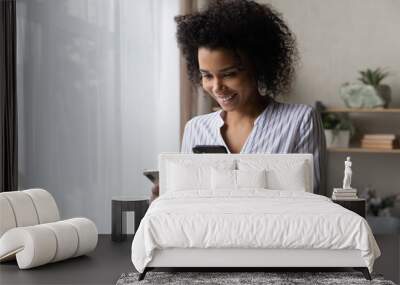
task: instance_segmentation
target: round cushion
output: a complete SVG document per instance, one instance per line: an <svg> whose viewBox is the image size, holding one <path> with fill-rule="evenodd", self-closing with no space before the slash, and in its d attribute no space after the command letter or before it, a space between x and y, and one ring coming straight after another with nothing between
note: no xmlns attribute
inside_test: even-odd
<svg viewBox="0 0 400 285"><path fill-rule="evenodd" d="M0 237L8 230L16 227L16 221L13 210L10 203L6 197L3 197L0 193L0 215L1 219L0 226Z"/></svg>
<svg viewBox="0 0 400 285"><path fill-rule="evenodd" d="M47 263L60 261L68 258L75 257L85 254L95 249L98 239L98 234L96 226L91 220L84 218L75 218L68 220L26 227L19 227L8 230L0 239L0 261L8 260L16 256L17 262L20 269L26 269L42 265Z"/></svg>

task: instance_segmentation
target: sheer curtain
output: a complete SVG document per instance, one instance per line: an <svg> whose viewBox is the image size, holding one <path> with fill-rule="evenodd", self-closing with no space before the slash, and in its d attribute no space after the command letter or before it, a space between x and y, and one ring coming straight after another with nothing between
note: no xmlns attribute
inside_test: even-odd
<svg viewBox="0 0 400 285"><path fill-rule="evenodd" d="M187 70L185 61L182 56L180 59L180 93L181 99L180 115L181 113L180 122L180 136L182 139L185 125L188 120L195 116L211 112L213 103L209 95L200 87L195 87L189 82L187 74ZM210 0L180 0L180 14L188 14L200 11L206 8Z"/></svg>
<svg viewBox="0 0 400 285"><path fill-rule="evenodd" d="M168 1L157 0L143 1L117 0L17 0L17 78L19 137L19 172L20 188L42 187L50 191L56 199L63 217L85 216L94 220L101 233L110 233L111 197L121 195L148 195L151 185L141 173L144 168L157 168L157 154L162 151L179 151L179 55L175 40L175 28L173 17L180 12L178 0Z"/></svg>

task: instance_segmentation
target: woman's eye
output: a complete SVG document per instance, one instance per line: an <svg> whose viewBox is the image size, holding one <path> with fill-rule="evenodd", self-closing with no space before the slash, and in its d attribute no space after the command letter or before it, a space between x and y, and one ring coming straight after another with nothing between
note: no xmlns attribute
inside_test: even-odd
<svg viewBox="0 0 400 285"><path fill-rule="evenodd" d="M223 74L223 77L226 78L234 77L236 74L236 72L229 72L231 73L227 73Z"/></svg>
<svg viewBox="0 0 400 285"><path fill-rule="evenodd" d="M203 74L201 75L202 79L204 79L208 80L212 79L212 75L208 74Z"/></svg>

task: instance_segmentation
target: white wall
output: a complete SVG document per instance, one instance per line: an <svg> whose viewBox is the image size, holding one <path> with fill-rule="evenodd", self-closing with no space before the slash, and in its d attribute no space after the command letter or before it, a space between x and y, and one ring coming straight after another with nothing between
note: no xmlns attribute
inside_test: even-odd
<svg viewBox="0 0 400 285"><path fill-rule="evenodd" d="M94 220L101 233L110 233L111 197L119 195L149 195L151 185L141 173L143 169L156 167L157 154L162 151L179 151L179 79L178 70L179 54L174 40L175 27L172 19L178 12L178 1L168 1L168 6L160 0L146 1L112 0L72 0L66 1L40 0L17 0L18 40L19 161L20 188L43 187L53 194L59 206L63 218L84 216Z"/></svg>
<svg viewBox="0 0 400 285"><path fill-rule="evenodd" d="M366 68L387 67L392 74L385 82L391 85L393 93L393 106L400 107L400 38L399 34L400 24L400 1L394 0L343 0L337 1L303 0L299 1L289 0L263 0L259 3L269 3L282 13L297 38L301 58L301 62L293 95L290 101L312 103L316 100L322 100L326 105L337 107L344 106L338 94L338 89L343 82L356 81L359 76L358 71Z"/></svg>
<svg viewBox="0 0 400 285"><path fill-rule="evenodd" d="M317 99L330 107L345 107L338 94L338 89L343 82L350 81L357 81L359 70L367 68L386 67L392 74L384 82L391 86L393 102L390 107L400 108L400 1L394 0L351 0L331 1L309 0L296 1L290 0L264 0L259 2L272 4L284 17L297 38L301 60L292 94L285 100L313 105ZM327 194L331 193L333 187L338 187L342 184L344 163L346 156L351 155L353 162L353 179L352 186L361 190L368 186L374 187L381 196L400 192L400 155L392 154L329 153L327 169ZM360 133L370 132L391 133L396 133L400 135L400 114L351 114ZM395 215L400 216L400 204L392 211Z"/></svg>

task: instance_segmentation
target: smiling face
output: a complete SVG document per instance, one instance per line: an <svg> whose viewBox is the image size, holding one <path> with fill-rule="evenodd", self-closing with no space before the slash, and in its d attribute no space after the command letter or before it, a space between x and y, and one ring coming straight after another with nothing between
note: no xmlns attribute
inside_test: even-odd
<svg viewBox="0 0 400 285"><path fill-rule="evenodd" d="M202 85L205 91L211 95L216 100L223 110L228 112L233 111L244 111L251 108L260 100L255 77L252 75L251 68L248 63L240 61L233 51L225 49L217 49L199 48L198 53L198 59Z"/></svg>

